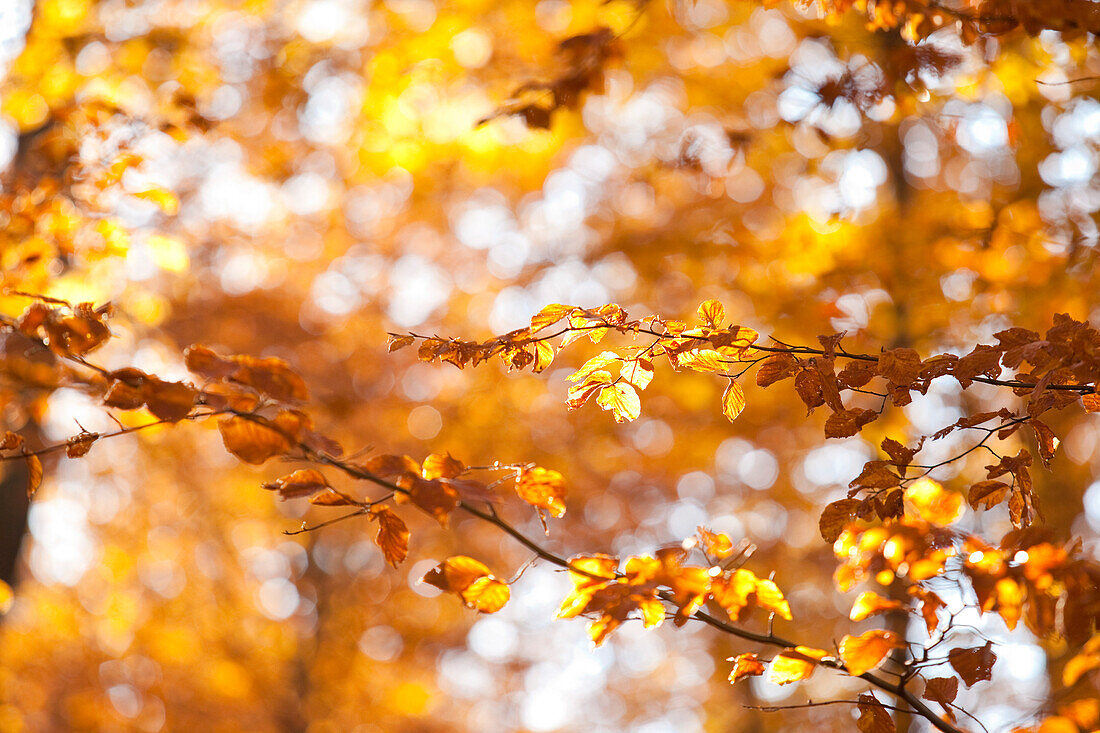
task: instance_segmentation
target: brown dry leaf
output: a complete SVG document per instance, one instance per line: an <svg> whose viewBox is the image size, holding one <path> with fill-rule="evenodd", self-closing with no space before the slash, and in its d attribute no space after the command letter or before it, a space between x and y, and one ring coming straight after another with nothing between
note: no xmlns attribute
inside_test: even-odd
<svg viewBox="0 0 1100 733"><path fill-rule="evenodd" d="M68 439L67 443L66 452L67 457L72 458L77 458L82 457L87 454L94 443L100 437L98 433L83 432Z"/></svg>
<svg viewBox="0 0 1100 733"><path fill-rule="evenodd" d="M357 502L350 497L333 489L327 489L310 497L309 502L314 505L321 506L358 506L360 502Z"/></svg>
<svg viewBox="0 0 1100 733"><path fill-rule="evenodd" d="M797 365L796 359L791 354L782 353L769 356L761 363L756 376L757 385L765 388L790 377L794 372Z"/></svg>
<svg viewBox="0 0 1100 733"><path fill-rule="evenodd" d="M331 488L323 474L313 469L301 469L279 478L274 481L262 484L262 488L277 492L282 500L311 496Z"/></svg>
<svg viewBox="0 0 1100 733"><path fill-rule="evenodd" d="M954 677L946 677L942 678L934 678L927 681L925 689L922 695L923 698L938 703L946 709L955 700L958 690L958 678Z"/></svg>
<svg viewBox="0 0 1100 733"><path fill-rule="evenodd" d="M900 386L909 386L917 379L921 371L921 361L917 352L909 348L899 348L883 352L879 358L878 373L891 382Z"/></svg>
<svg viewBox="0 0 1100 733"><path fill-rule="evenodd" d="M293 446L283 433L266 425L263 418L248 419L236 416L222 419L218 424L226 449L241 460L251 464L262 464L271 457L289 452Z"/></svg>
<svg viewBox="0 0 1100 733"><path fill-rule="evenodd" d="M150 412L159 419L174 422L181 420L186 417L194 406L198 394L194 388L189 385L179 382L167 382L151 376L145 379L142 391L145 403Z"/></svg>
<svg viewBox="0 0 1100 733"><path fill-rule="evenodd" d="M894 632L882 630L870 630L856 637L848 635L843 638L839 648L840 656L851 675L859 676L877 667L892 650L906 647L904 640Z"/></svg>
<svg viewBox="0 0 1100 733"><path fill-rule="evenodd" d="M389 353L394 352L413 344L416 339L412 336L408 335L390 334L387 343L387 349Z"/></svg>
<svg viewBox="0 0 1100 733"><path fill-rule="evenodd" d="M857 721L857 729L863 733L895 733L896 728L888 710L871 694L864 693L859 695L858 702L859 717Z"/></svg>
<svg viewBox="0 0 1100 733"><path fill-rule="evenodd" d="M837 411L831 414L825 425L825 434L827 438L841 438L856 435L867 424L877 419L880 415L876 411L867 409L856 408Z"/></svg>
<svg viewBox="0 0 1100 733"><path fill-rule="evenodd" d="M31 454L25 455L28 471L27 494L28 498L32 498L40 487L43 479L44 472L42 463L38 456Z"/></svg>
<svg viewBox="0 0 1100 733"><path fill-rule="evenodd" d="M380 505L371 508L371 518L378 521L378 531L375 537L375 542L382 551L386 562L395 568L407 558L410 533L405 523L393 510L386 506Z"/></svg>
<svg viewBox="0 0 1100 733"><path fill-rule="evenodd" d="M555 518L563 516L567 508L564 502L565 492L564 477L559 472L541 467L520 470L516 480L516 491L520 498L531 505L547 511Z"/></svg>
<svg viewBox="0 0 1100 733"><path fill-rule="evenodd" d="M415 476L401 478L398 483L409 492L408 496L412 503L436 519L442 526L446 527L448 523L450 514L458 507L461 501L457 491L452 487L439 480L426 480Z"/></svg>
<svg viewBox="0 0 1100 733"><path fill-rule="evenodd" d="M371 458L359 465L365 472L380 477L398 476L408 473L419 475L421 471L421 466L409 456L385 455L379 455Z"/></svg>
<svg viewBox="0 0 1100 733"><path fill-rule="evenodd" d="M815 370L804 369L795 376L795 388L797 393L807 407L807 414L811 413L815 408L825 404L825 400L822 389L821 378Z"/></svg>
<svg viewBox="0 0 1100 733"><path fill-rule="evenodd" d="M736 381L731 380L722 397L722 411L724 416L732 422L738 417L745 408L746 404L746 398L742 387Z"/></svg>
<svg viewBox="0 0 1100 733"><path fill-rule="evenodd" d="M979 505L984 505L984 509L990 509L1003 501L1008 494L1010 486L1004 482L993 480L986 480L974 484L970 487L968 495L968 502L973 509L977 509Z"/></svg>
<svg viewBox="0 0 1100 733"><path fill-rule="evenodd" d="M949 662L968 687L972 686L977 682L991 679L992 670L997 658L992 649L992 642L988 642L982 647L963 649L952 649L948 655Z"/></svg>
<svg viewBox="0 0 1100 733"><path fill-rule="evenodd" d="M831 544L836 541L845 527L855 519L855 514L861 503L858 499L842 499L831 503L826 506L819 519L819 530L822 537L825 541Z"/></svg>
<svg viewBox="0 0 1100 733"><path fill-rule="evenodd" d="M1088 413L1093 413L1100 412L1100 394L1097 394L1087 394L1082 396L1081 400L1085 410Z"/></svg>
<svg viewBox="0 0 1100 733"><path fill-rule="evenodd" d="M726 661L733 661L734 665L728 677L729 682L734 683L739 681L747 677L763 675L765 667L759 660L757 654L751 653L746 653L730 658Z"/></svg>
<svg viewBox="0 0 1100 733"><path fill-rule="evenodd" d="M860 621L876 614L903 609L903 604L898 601L885 598L872 591L865 591L858 596L851 609L849 618L853 621Z"/></svg>

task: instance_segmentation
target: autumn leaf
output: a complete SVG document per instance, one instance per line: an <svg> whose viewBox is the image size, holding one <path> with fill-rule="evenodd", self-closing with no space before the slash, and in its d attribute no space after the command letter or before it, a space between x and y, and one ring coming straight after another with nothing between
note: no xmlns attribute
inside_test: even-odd
<svg viewBox="0 0 1100 733"><path fill-rule="evenodd" d="M992 669L997 658L992 649L992 642L988 642L982 647L963 649L959 648L953 649L948 653L948 660L951 666L959 675L968 687L972 686L977 682L991 679Z"/></svg>
<svg viewBox="0 0 1100 733"><path fill-rule="evenodd" d="M533 506L546 510L554 517L561 517L566 511L564 500L565 493L564 478L559 472L539 467L521 470L516 479L516 491L520 498Z"/></svg>
<svg viewBox="0 0 1100 733"><path fill-rule="evenodd" d="M6 581L0 580L0 616L9 612L14 604L14 593L11 587Z"/></svg>
<svg viewBox="0 0 1100 733"><path fill-rule="evenodd" d="M776 684L783 685L807 679L812 675L819 661L829 654L823 650L799 646L792 649L788 649L782 652L771 660L766 677L767 681Z"/></svg>
<svg viewBox="0 0 1100 733"><path fill-rule="evenodd" d="M284 454L291 450L293 446L282 431L267 426L267 422L261 418L247 419L236 415L221 420L218 424L226 450L247 463L261 464L273 456Z"/></svg>
<svg viewBox="0 0 1100 733"><path fill-rule="evenodd" d="M884 705L871 694L864 693L859 695L857 708L859 712L859 717L856 722L858 730L862 733L895 733L896 727L894 722Z"/></svg>
<svg viewBox="0 0 1100 733"><path fill-rule="evenodd" d="M408 492L407 496L399 494L395 497L397 501L410 501L416 506L437 520L445 528L448 524L450 514L459 506L461 499L455 488L438 479L428 480L412 475L405 475L398 480L398 484Z"/></svg>
<svg viewBox="0 0 1100 733"><path fill-rule="evenodd" d="M922 695L924 699L936 702L947 709L957 696L958 688L958 678L954 677L946 677L942 678L935 678L927 680L925 689Z"/></svg>
<svg viewBox="0 0 1100 733"><path fill-rule="evenodd" d="M1087 642L1079 653L1070 659L1063 668L1062 676L1063 684L1068 688L1076 685L1079 680L1092 671L1100 668L1100 632Z"/></svg>
<svg viewBox="0 0 1100 733"><path fill-rule="evenodd" d="M764 664L760 662L757 654L749 653L745 653L734 657L727 658L727 661L733 661L734 665L728 677L729 682L735 683L747 677L763 675L765 669Z"/></svg>
<svg viewBox="0 0 1100 733"><path fill-rule="evenodd" d="M760 365L756 377L757 385L764 388L790 377L795 371L797 363L796 359L789 354L781 353L767 357Z"/></svg>
<svg viewBox="0 0 1100 733"><path fill-rule="evenodd" d="M261 488L277 492L282 500L294 498L306 497L331 488L324 476L319 471L312 469L302 469L279 478L272 482L264 483Z"/></svg>
<svg viewBox="0 0 1100 733"><path fill-rule="evenodd" d="M721 302L717 300L712 299L704 302L699 306L698 313L705 325L711 328L720 328L722 323L725 319L725 309Z"/></svg>
<svg viewBox="0 0 1100 733"><path fill-rule="evenodd" d="M895 632L879 630L870 630L856 637L848 635L843 638L839 648L840 656L851 675L859 676L877 667L892 649L905 648L905 643Z"/></svg>
<svg viewBox="0 0 1100 733"><path fill-rule="evenodd" d="M819 519L819 530L822 537L825 541L831 544L837 540L843 530L850 522L854 521L855 513L861 502L855 499L842 499L828 504Z"/></svg>
<svg viewBox="0 0 1100 733"><path fill-rule="evenodd" d="M414 336L394 334L390 334L387 344L387 348L388 352L394 352L413 344L415 340Z"/></svg>
<svg viewBox="0 0 1100 733"><path fill-rule="evenodd" d="M440 478L454 478L462 474L465 470L464 464L453 457L449 454L431 454L424 459L421 470L423 478L430 480Z"/></svg>
<svg viewBox="0 0 1100 733"><path fill-rule="evenodd" d="M732 422L738 417L745 408L746 404L746 400L744 392L741 386L734 380L731 379L722 397L722 411L724 416Z"/></svg>
<svg viewBox="0 0 1100 733"><path fill-rule="evenodd" d="M81 433L68 439L66 446L66 455L70 458L77 458L82 457L88 453L95 442L100 437L98 433L82 432Z"/></svg>
<svg viewBox="0 0 1100 733"><path fill-rule="evenodd" d="M44 470L40 459L36 455L27 453L25 456L28 472L27 490L26 490L28 498L32 498L40 487L43 480Z"/></svg>
<svg viewBox="0 0 1100 733"><path fill-rule="evenodd" d="M640 400L636 391L631 385L620 382L603 387L596 401L602 409L612 411L616 422L625 422L632 421L638 418L640 414Z"/></svg>
<svg viewBox="0 0 1100 733"><path fill-rule="evenodd" d="M849 617L853 621L861 621L873 615L890 611L903 609L903 604L898 601L885 598L871 591L867 591L860 594L853 604Z"/></svg>
<svg viewBox="0 0 1100 733"><path fill-rule="evenodd" d="M983 505L985 509L990 509L1003 501L1008 494L1010 486L1004 482L993 480L987 480L973 484L970 488L968 494L968 502L973 509L977 509L979 505Z"/></svg>
<svg viewBox="0 0 1100 733"><path fill-rule="evenodd" d="M711 531L704 527L698 526L697 533L699 538L707 555L720 560L724 559L733 553L734 545L729 536L724 533L716 533Z"/></svg>
<svg viewBox="0 0 1100 733"><path fill-rule="evenodd" d="M385 559L388 564L395 568L407 558L410 533L404 521L386 505L378 505L370 509L370 519L378 521L378 530L375 537L375 542L382 551Z"/></svg>
<svg viewBox="0 0 1100 733"><path fill-rule="evenodd" d="M421 581L434 586L444 591L458 594L466 605L483 613L494 613L504 606L510 596L510 590L506 584L496 579L483 563L467 556L452 556L438 565L424 576Z"/></svg>
<svg viewBox="0 0 1100 733"><path fill-rule="evenodd" d="M534 334L541 330L558 322L571 314L575 307L573 306L558 304L550 304L543 307L536 315L532 317L530 324L530 333Z"/></svg>

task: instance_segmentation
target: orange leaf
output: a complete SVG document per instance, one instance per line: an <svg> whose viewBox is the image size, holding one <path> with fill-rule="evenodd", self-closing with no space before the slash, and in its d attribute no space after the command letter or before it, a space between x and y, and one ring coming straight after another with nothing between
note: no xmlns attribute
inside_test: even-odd
<svg viewBox="0 0 1100 733"><path fill-rule="evenodd" d="M394 568L407 558L410 532L402 519L388 507L381 505L371 508L371 518L378 521L379 525L375 539L376 543L381 550L386 561Z"/></svg>
<svg viewBox="0 0 1100 733"><path fill-rule="evenodd" d="M507 585L496 579L484 564L467 556L454 556L447 559L426 574L421 580L442 590L459 594L466 605L484 613L492 613L500 609L509 600L510 592Z"/></svg>
<svg viewBox="0 0 1100 733"><path fill-rule="evenodd" d="M846 636L842 639L839 650L841 658L852 676L858 676L877 667L892 649L905 648L905 643L895 632L880 630L872 630L862 634L858 637Z"/></svg>
<svg viewBox="0 0 1100 733"><path fill-rule="evenodd" d="M264 483L261 488L278 492L281 499L299 498L312 495L330 488L323 474L313 469L301 469L270 482Z"/></svg>
<svg viewBox="0 0 1100 733"><path fill-rule="evenodd" d="M860 593L852 607L849 618L853 621L860 621L879 613L902 609L904 605L898 601L885 598L871 591Z"/></svg>
<svg viewBox="0 0 1100 733"><path fill-rule="evenodd" d="M746 407L746 398L742 387L735 381L731 380L723 395L722 402L722 411L724 416L731 422L737 418Z"/></svg>
<svg viewBox="0 0 1100 733"><path fill-rule="evenodd" d="M28 471L27 494L28 498L33 497L42 483L44 472L43 466L38 456L31 454L25 455Z"/></svg>
<svg viewBox="0 0 1100 733"><path fill-rule="evenodd" d="M422 467L422 475L424 479L449 478L454 478L466 471L463 463L452 457L448 454L431 454L425 458Z"/></svg>
<svg viewBox="0 0 1100 733"><path fill-rule="evenodd" d="M749 676L759 676L763 674L765 670L764 666L758 659L758 655L751 653L746 653L730 658L726 661L734 661L734 666L729 675L729 682L734 683Z"/></svg>
<svg viewBox="0 0 1100 733"><path fill-rule="evenodd" d="M563 477L559 472L539 467L534 467L530 469L521 470L516 480L516 491L520 498L534 506L546 510L554 517L560 517L565 513L566 509L564 502L565 490Z"/></svg>
<svg viewBox="0 0 1100 733"><path fill-rule="evenodd" d="M818 662L827 655L826 651L800 646L782 652L771 661L766 678L770 683L782 685L807 679L813 674Z"/></svg>
<svg viewBox="0 0 1100 733"><path fill-rule="evenodd" d="M244 462L260 465L270 458L290 451L293 446L281 432L265 425L266 421L261 418L255 418L258 422L241 417L233 416L221 420L218 425L226 449Z"/></svg>

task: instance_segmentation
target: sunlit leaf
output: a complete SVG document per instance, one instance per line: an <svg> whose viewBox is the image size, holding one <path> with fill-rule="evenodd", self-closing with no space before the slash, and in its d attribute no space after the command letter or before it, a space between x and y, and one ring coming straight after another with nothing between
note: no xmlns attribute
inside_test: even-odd
<svg viewBox="0 0 1100 733"><path fill-rule="evenodd" d="M636 391L631 385L621 382L605 386L600 392L596 402L605 410L612 411L614 418L616 422L625 422L632 421L638 418L640 414L640 400Z"/></svg>
<svg viewBox="0 0 1100 733"><path fill-rule="evenodd" d="M853 621L861 621L875 614L902 609L904 605L898 601L885 598L871 591L865 591L858 596L852 607L849 618Z"/></svg>
<svg viewBox="0 0 1100 733"><path fill-rule="evenodd" d="M546 510L554 517L560 517L565 513L566 509L564 501L565 493L565 485L564 478L559 472L539 467L521 470L516 478L516 491L520 498L533 506Z"/></svg>
<svg viewBox="0 0 1100 733"><path fill-rule="evenodd" d="M734 683L739 681L747 677L764 675L765 667L759 660L757 654L751 653L745 653L731 658L726 661L733 661L734 664L728 678L729 682Z"/></svg>
<svg viewBox="0 0 1100 733"><path fill-rule="evenodd" d="M731 379L723 395L722 402L722 411L724 416L731 422L737 418L745 408L746 404L746 398L742 387L735 381Z"/></svg>
<svg viewBox="0 0 1100 733"><path fill-rule="evenodd" d="M839 649L841 658L851 675L858 676L873 669L879 665L892 650L906 647L904 641L895 632L879 630L872 630L855 637L849 635L842 639Z"/></svg>

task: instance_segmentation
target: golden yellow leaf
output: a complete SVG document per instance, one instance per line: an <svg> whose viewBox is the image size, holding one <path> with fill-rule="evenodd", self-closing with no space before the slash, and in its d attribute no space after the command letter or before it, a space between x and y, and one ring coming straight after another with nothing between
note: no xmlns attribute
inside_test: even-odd
<svg viewBox="0 0 1100 733"><path fill-rule="evenodd" d="M722 411L724 416L732 422L739 416L746 406L746 398L742 387L735 381L731 380L723 395L722 402Z"/></svg>
<svg viewBox="0 0 1100 733"><path fill-rule="evenodd" d="M637 419L640 414L640 400L636 391L631 385L621 382L603 387L596 401L603 409L612 411L616 422L628 422Z"/></svg>
<svg viewBox="0 0 1100 733"><path fill-rule="evenodd" d="M903 604L898 601L885 598L872 591L866 591L859 595L853 605L849 616L852 621L860 621L876 614L903 608Z"/></svg>
<svg viewBox="0 0 1100 733"><path fill-rule="evenodd" d="M798 646L793 649L788 649L782 652L771 661L766 678L770 683L782 685L800 681L809 678L813 674L818 662L827 655L826 651L802 646Z"/></svg>
<svg viewBox="0 0 1100 733"><path fill-rule="evenodd" d="M882 630L872 630L855 637L848 635L842 639L839 649L841 658L851 675L858 676L877 667L892 649L905 648L905 641L894 632Z"/></svg>

